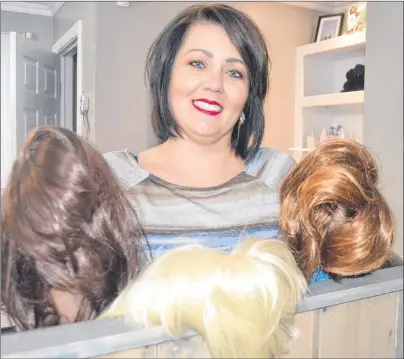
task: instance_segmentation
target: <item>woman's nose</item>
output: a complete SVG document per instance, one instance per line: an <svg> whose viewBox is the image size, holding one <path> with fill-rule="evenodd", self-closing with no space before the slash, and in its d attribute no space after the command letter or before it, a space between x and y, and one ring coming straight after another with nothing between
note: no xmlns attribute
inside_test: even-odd
<svg viewBox="0 0 404 359"><path fill-rule="evenodd" d="M224 76L222 71L216 70L212 70L208 72L207 71L204 81L204 88L209 91L223 93L224 91Z"/></svg>

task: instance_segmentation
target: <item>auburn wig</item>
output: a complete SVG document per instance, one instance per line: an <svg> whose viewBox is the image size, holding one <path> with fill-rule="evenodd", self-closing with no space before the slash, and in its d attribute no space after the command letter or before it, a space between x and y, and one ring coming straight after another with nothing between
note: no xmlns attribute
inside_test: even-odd
<svg viewBox="0 0 404 359"><path fill-rule="evenodd" d="M327 272L335 279L369 273L382 267L391 256L394 237L394 225L391 211L378 187L379 172L375 160L366 148L353 140L333 139L321 143L311 152L305 155L301 161L283 182L280 192L281 207L280 212L280 228L293 250L297 261L306 278L310 278L316 269L322 269Z"/></svg>

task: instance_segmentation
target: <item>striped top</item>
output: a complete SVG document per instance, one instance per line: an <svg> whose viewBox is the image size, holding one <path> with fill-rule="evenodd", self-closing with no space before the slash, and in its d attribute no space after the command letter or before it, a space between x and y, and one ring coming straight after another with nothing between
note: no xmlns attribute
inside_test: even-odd
<svg viewBox="0 0 404 359"><path fill-rule="evenodd" d="M278 226L280 208L279 197L280 184L295 165L294 160L284 152L269 148L261 148L242 172L229 181L219 186L207 188L192 188L171 184L149 173L138 164L136 156L128 151L115 151L103 155L115 173L129 200L138 215L146 235L154 259L169 249L189 243L196 243L227 252L233 250L242 238L255 237L267 239L280 238Z"/></svg>

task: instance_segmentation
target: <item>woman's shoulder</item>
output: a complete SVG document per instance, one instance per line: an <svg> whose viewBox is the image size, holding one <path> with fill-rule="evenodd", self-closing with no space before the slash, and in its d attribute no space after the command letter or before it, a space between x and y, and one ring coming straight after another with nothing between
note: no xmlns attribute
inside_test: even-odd
<svg viewBox="0 0 404 359"><path fill-rule="evenodd" d="M278 190L281 182L292 170L296 165L295 160L288 154L278 149L267 147L261 147L256 154L247 167L246 172L260 178L267 186L272 187Z"/></svg>
<svg viewBox="0 0 404 359"><path fill-rule="evenodd" d="M104 158L114 173L118 180L121 186L125 189L131 188L135 186L146 178L149 174L138 165L136 158L134 154L128 150L122 150L118 151L113 151L102 154Z"/></svg>

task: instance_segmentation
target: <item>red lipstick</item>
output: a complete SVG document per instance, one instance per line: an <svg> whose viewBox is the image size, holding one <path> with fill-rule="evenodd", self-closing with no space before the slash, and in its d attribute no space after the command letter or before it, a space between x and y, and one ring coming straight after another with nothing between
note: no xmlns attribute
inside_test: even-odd
<svg viewBox="0 0 404 359"><path fill-rule="evenodd" d="M193 106L198 110L198 111L211 116L215 116L219 115L222 111L222 108L221 104L216 101L212 101L207 99L196 99L192 101ZM195 102L202 102L206 103L210 105L220 106L221 108L221 110L219 111L212 111L204 109L201 108L196 105L195 106Z"/></svg>

